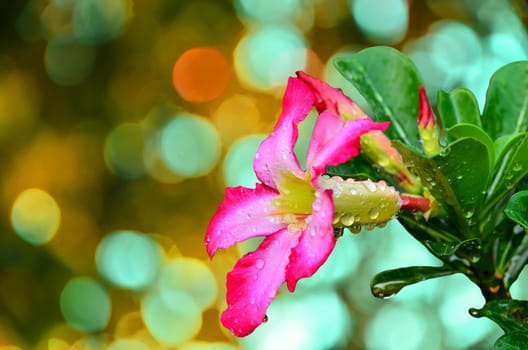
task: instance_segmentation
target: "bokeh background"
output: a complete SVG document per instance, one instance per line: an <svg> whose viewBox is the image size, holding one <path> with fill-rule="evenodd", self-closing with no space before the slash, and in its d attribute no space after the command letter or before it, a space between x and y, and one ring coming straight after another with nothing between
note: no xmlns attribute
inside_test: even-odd
<svg viewBox="0 0 528 350"><path fill-rule="evenodd" d="M413 285L387 301L370 296L369 279L383 269L418 264L439 264L394 221L382 229L343 236L329 260L313 278L301 281L294 295L284 290L268 310L269 321L245 339L234 339L218 324L219 312L225 307L225 275L240 255L256 247L254 241L220 253L210 262L202 242L209 219L222 199L224 186L255 186L251 157L277 118L287 77L301 69L342 89L369 111L359 94L333 70L332 58L374 45L392 45L409 55L419 68L433 103L438 90L464 86L474 91L482 108L489 75L503 64L527 58L528 40L525 29L528 4L523 0L407 0L30 0L2 1L0 17L0 349L222 350L243 349L489 349L501 331L488 320L471 318L466 309L484 304L477 288L458 275ZM297 151L302 158L313 122L313 116L303 124ZM514 296L528 298L528 275L523 274L513 289Z"/></svg>

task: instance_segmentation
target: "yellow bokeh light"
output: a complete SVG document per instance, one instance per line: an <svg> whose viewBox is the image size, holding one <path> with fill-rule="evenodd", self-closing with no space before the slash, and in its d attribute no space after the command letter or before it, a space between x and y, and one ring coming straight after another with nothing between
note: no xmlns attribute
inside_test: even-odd
<svg viewBox="0 0 528 350"><path fill-rule="evenodd" d="M37 188L33 188L24 191L18 196L13 205L11 213L11 223L16 233L24 240L32 244L44 244L51 240L59 228L61 216L59 207L55 200L46 192Z"/></svg>

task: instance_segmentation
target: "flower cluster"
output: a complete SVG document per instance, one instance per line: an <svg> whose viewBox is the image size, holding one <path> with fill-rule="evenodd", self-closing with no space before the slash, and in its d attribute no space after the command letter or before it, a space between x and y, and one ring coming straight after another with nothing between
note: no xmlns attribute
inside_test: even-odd
<svg viewBox="0 0 528 350"><path fill-rule="evenodd" d="M237 336L244 336L252 332L266 317L266 310L282 284L286 281L289 291L293 292L299 279L313 275L326 260L336 244L334 228L350 227L355 229L383 224L394 217L402 207L414 203L409 197L401 196L395 189L384 182L358 181L325 175L327 166L336 166L358 155L363 142L362 135L375 139L368 143L382 157L386 158L385 167L396 173L412 188L419 185L403 166L399 157L382 132L389 126L388 122L378 123L371 120L339 90L335 89L303 73L299 73L297 78L290 78L284 95L282 112L271 135L261 143L254 160L254 170L259 181L255 188L235 187L226 189L225 198L209 224L205 241L208 254L212 257L218 249L223 249L250 238L260 236L265 237L257 249L241 258L227 277L227 308L221 316L221 322ZM307 152L306 169L302 169L293 149L298 137L298 125L315 106L319 113Z"/></svg>

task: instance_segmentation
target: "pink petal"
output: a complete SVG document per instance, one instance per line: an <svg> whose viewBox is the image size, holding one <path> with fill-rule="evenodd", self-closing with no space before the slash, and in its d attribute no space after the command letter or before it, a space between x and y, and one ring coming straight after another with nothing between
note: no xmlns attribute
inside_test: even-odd
<svg viewBox="0 0 528 350"><path fill-rule="evenodd" d="M342 114L352 119L357 119L368 118L368 116L361 110L357 104L353 102L350 98L343 93L341 89L334 88L327 84L317 79L310 76L303 72L299 71L296 75L311 88L316 97L316 107L320 113L321 112L327 109L334 110L335 113L335 108ZM335 105L333 107L329 104Z"/></svg>
<svg viewBox="0 0 528 350"><path fill-rule="evenodd" d="M321 190L316 193L316 198L313 204L313 214L307 218L307 226L302 234L298 244L292 251L290 258L290 262L286 270L286 278L289 290L293 292L299 279L312 276L325 261L335 246L335 241L332 224L334 208L331 190Z"/></svg>
<svg viewBox="0 0 528 350"><path fill-rule="evenodd" d="M319 115L316 121L307 154L308 165L312 164L311 160L317 157L317 156L322 150L344 127L344 121L340 116L330 111L326 110Z"/></svg>
<svg viewBox="0 0 528 350"><path fill-rule="evenodd" d="M286 228L268 237L263 241L255 252L247 254L238 261L233 270L227 276L227 298L228 308L221 314L221 323L236 336L245 336L252 332L256 327L262 323L266 315L267 308L276 295L278 289L285 279L285 269L288 263L291 250L298 242L298 235L291 234Z"/></svg>
<svg viewBox="0 0 528 350"><path fill-rule="evenodd" d="M312 178L315 179L317 175L324 173L327 166L335 166L340 164L359 154L360 146L360 137L364 134L372 130L384 130L389 126L390 122L377 123L369 119L364 119L348 120L345 125L341 128L328 140L328 136L333 132L326 129L330 128L335 129L335 117L331 111L325 111L320 115L315 127L311 142L308 153L307 167L312 173Z"/></svg>
<svg viewBox="0 0 528 350"><path fill-rule="evenodd" d="M211 258L218 249L223 249L252 237L272 234L283 227L285 225L273 221L270 216L273 212L272 199L279 194L273 189L261 184L257 184L255 189L242 187L226 188L226 192L225 197L218 210L209 223L205 240L207 252Z"/></svg>
<svg viewBox="0 0 528 350"><path fill-rule="evenodd" d="M294 78L290 78L288 83L283 101L283 109L278 121L272 134L262 142L256 154L254 164L254 169L259 180L270 187L277 188L277 183L280 182L285 174L292 175L299 177L304 177L304 173L301 169L293 150L298 137L298 130L297 126L301 121L305 119L313 105L314 101L314 97L311 91L300 79Z"/></svg>

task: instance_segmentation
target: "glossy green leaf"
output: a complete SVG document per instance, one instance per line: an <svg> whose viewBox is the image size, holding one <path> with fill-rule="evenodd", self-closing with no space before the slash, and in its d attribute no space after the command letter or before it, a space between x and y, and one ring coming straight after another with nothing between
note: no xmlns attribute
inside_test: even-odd
<svg viewBox="0 0 528 350"><path fill-rule="evenodd" d="M461 138L470 137L476 139L485 145L487 148L489 159L489 163L492 167L495 162L495 145L493 141L485 131L481 127L471 124L466 123L462 123L454 126L448 129L447 132L448 138L451 142Z"/></svg>
<svg viewBox="0 0 528 350"><path fill-rule="evenodd" d="M487 93L485 106L482 117L482 124L487 133L494 139L503 135L527 131L528 129L528 95L526 92L528 88L528 61L522 61L509 64L501 68L493 74Z"/></svg>
<svg viewBox="0 0 528 350"><path fill-rule="evenodd" d="M338 71L357 88L372 108L375 120L391 120L391 125L387 131L390 139L398 139L408 145L419 148L417 123L418 111L418 89L423 84L414 64L410 59L395 49L388 47L377 46L365 49L356 54L346 57L338 57L334 62Z"/></svg>
<svg viewBox="0 0 528 350"><path fill-rule="evenodd" d="M480 112L476 98L472 92L465 88L458 88L448 93L443 91L439 91L438 98L437 108L442 121L444 128L450 128L461 123L466 123L478 126L481 126Z"/></svg>
<svg viewBox="0 0 528 350"><path fill-rule="evenodd" d="M508 202L504 211L507 216L512 220L516 222L522 226L526 229L528 229L528 191L522 191L513 195Z"/></svg>
<svg viewBox="0 0 528 350"><path fill-rule="evenodd" d="M518 331L505 334L498 339L494 345L494 350L523 350L528 349L528 331Z"/></svg>
<svg viewBox="0 0 528 350"><path fill-rule="evenodd" d="M480 259L481 254L482 250L482 246L480 240L475 238L476 239L470 239L460 242L451 242L429 241L425 241L424 243L430 250L434 251L436 256L441 257L449 257L456 256L465 259L470 262L475 263Z"/></svg>
<svg viewBox="0 0 528 350"><path fill-rule="evenodd" d="M374 296L380 298L388 298L393 296L399 292L403 288L409 285L426 280L438 277L449 275L455 273L451 268L445 267L419 266L410 266L412 267L407 267L384 271L376 275L371 282L371 291Z"/></svg>
<svg viewBox="0 0 528 350"><path fill-rule="evenodd" d="M528 174L528 133L521 133L513 136L507 141L501 143L501 152L497 158L494 174L489 186L485 206L484 215L495 208L497 203Z"/></svg>
<svg viewBox="0 0 528 350"><path fill-rule="evenodd" d="M512 244L513 250L512 254L511 254L505 258L508 262L504 274L504 283L506 288L508 288L516 281L525 265L528 263L528 237L524 234L522 238L520 243ZM515 242L517 239L514 239Z"/></svg>
<svg viewBox="0 0 528 350"><path fill-rule="evenodd" d="M470 314L475 317L487 317L496 323L507 333L517 331L528 331L528 301L507 299L502 299L500 300L493 300L486 303L482 309L470 309Z"/></svg>
<svg viewBox="0 0 528 350"><path fill-rule="evenodd" d="M353 178L357 180L363 180L370 179L373 181L377 181L382 179L381 175L365 158L361 156L355 157L344 163L337 166L331 166L327 167L326 173L331 176L339 176L343 178Z"/></svg>
<svg viewBox="0 0 528 350"><path fill-rule="evenodd" d="M451 217L456 218L458 226L466 235L466 238L473 238L467 236L469 232L469 226L473 223L482 203L487 185L490 169L489 158L486 145L473 138L462 138L449 145L439 154L431 158L424 158L401 144L395 143L396 147L409 167L419 176L424 184L429 188L431 193L445 209Z"/></svg>

